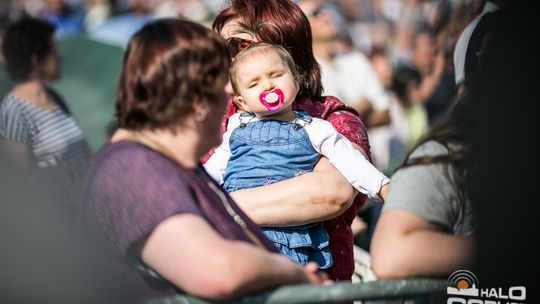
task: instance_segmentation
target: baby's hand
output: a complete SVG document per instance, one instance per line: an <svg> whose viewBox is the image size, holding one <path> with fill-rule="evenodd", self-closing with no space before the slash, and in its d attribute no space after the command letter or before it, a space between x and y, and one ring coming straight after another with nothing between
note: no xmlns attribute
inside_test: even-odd
<svg viewBox="0 0 540 304"><path fill-rule="evenodd" d="M380 190L378 194L378 196L384 201L382 202L386 201L387 191L388 193L389 187L389 183L383 185Z"/></svg>

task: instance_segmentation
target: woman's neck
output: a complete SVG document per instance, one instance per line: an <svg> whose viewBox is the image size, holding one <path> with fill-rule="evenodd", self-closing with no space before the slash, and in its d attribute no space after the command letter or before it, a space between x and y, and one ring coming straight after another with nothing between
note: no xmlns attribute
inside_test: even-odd
<svg viewBox="0 0 540 304"><path fill-rule="evenodd" d="M49 100L45 85L41 82L36 80L32 80L23 82L16 85L13 89L10 94L20 99L37 106L45 108L49 108L53 105Z"/></svg>
<svg viewBox="0 0 540 304"><path fill-rule="evenodd" d="M183 167L190 169L196 168L202 155L199 155L197 143L198 142L198 138L195 132L183 129L182 130L178 130L174 133L168 130L159 130L153 131L149 130L135 131L118 130L123 133L119 136L115 136L115 141L126 140L133 140L146 145L155 150L158 151L174 160Z"/></svg>

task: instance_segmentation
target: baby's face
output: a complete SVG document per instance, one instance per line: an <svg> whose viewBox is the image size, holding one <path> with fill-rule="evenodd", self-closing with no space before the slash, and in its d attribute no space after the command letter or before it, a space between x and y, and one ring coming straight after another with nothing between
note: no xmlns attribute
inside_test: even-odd
<svg viewBox="0 0 540 304"><path fill-rule="evenodd" d="M263 116L271 115L279 113L285 110L291 110L291 106L298 92L298 88L293 75L290 69L277 54L273 53L254 53L249 60L239 67L237 75L237 85L241 100L247 106L246 110L251 111L258 115Z"/></svg>

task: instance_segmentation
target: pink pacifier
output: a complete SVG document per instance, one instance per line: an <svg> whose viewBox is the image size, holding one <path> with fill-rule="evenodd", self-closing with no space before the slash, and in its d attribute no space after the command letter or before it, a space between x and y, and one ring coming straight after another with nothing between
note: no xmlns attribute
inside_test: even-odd
<svg viewBox="0 0 540 304"><path fill-rule="evenodd" d="M276 111L282 106L284 97L282 90L278 89L274 89L274 90L263 92L260 94L259 98L262 104L270 111Z"/></svg>

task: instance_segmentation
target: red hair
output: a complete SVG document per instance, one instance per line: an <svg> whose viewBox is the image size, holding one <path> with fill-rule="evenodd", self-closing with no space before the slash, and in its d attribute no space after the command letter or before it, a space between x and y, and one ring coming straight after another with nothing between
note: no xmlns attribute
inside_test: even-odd
<svg viewBox="0 0 540 304"><path fill-rule="evenodd" d="M238 19L241 26L250 32L254 33L259 41L282 46L290 53L294 60L300 76L300 88L299 95L317 100L321 100L322 90L320 68L313 54L311 30L308 19L296 4L288 0L229 0L229 6L219 13L215 19L212 26L215 31L220 32L227 22Z"/></svg>

